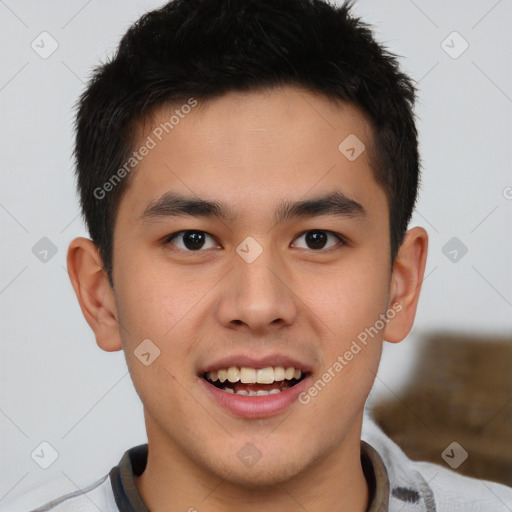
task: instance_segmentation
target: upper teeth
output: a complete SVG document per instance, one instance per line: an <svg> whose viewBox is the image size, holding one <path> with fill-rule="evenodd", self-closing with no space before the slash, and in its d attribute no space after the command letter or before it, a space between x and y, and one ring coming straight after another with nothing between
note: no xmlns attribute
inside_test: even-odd
<svg viewBox="0 0 512 512"><path fill-rule="evenodd" d="M259 369L244 367L231 367L214 371L207 372L206 376L210 381L214 382L218 380L222 383L227 380L232 383L240 382L245 383L253 383L270 384L276 381L299 379L302 375L302 371L291 367L286 368L278 366L279 367L268 367Z"/></svg>

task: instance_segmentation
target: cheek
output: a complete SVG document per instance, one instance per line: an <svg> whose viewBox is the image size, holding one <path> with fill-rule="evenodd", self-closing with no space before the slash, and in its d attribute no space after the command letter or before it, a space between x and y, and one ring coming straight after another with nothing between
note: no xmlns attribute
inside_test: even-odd
<svg viewBox="0 0 512 512"><path fill-rule="evenodd" d="M195 318L194 313L202 296L211 288L207 279L190 279L190 274L180 273L170 273L168 266L134 256L124 268L119 264L118 282L116 284L116 299L118 303L118 312L125 355L135 387L139 394L148 394L140 399L158 402L161 394L167 389L179 388L174 379L181 383L190 378L192 371L190 353L195 347L199 319ZM142 347L147 347L150 353L159 354L149 366L145 366L137 356L142 353ZM174 393L172 399L179 410L181 406L180 393ZM167 386L161 386L165 381Z"/></svg>
<svg viewBox="0 0 512 512"><path fill-rule="evenodd" d="M388 297L388 283L389 271L384 261L368 258L352 266L348 265L333 280L326 296L332 298L325 305L329 314L325 314L325 321L330 329L324 345L326 370L321 377L321 381L328 381L325 399L329 404L328 409L337 410L341 407L346 407L348 403L352 404L351 410L355 410L364 403L373 384L380 360L385 323L380 316L386 313Z"/></svg>
<svg viewBox="0 0 512 512"><path fill-rule="evenodd" d="M119 298L120 316L125 321L127 330L131 338L140 337L160 340L163 344L168 344L174 332L182 328L181 321L191 312L201 296L205 293L203 289L206 285L206 280L190 279L186 273L170 273L168 265L161 264L157 259L145 260L141 258L133 258L130 264L130 268L124 268L120 265L118 274L120 278L116 288L116 294Z"/></svg>
<svg viewBox="0 0 512 512"><path fill-rule="evenodd" d="M155 416L155 408L172 403L172 409L180 414L186 402L180 392L180 384L190 377L190 369L187 364L187 355L194 334L187 322L187 315L197 301L197 294L189 287L185 287L170 276L165 276L154 266L141 264L140 268L135 272L118 273L124 277L117 289L119 319L121 326L121 334L126 361L136 390L145 406L150 408ZM144 363L143 353L149 353L149 365Z"/></svg>
<svg viewBox="0 0 512 512"><path fill-rule="evenodd" d="M323 418L325 422L336 422L340 427L362 408L373 385L380 361L385 323L380 318L386 311L388 295L387 273L380 267L369 264L361 270L344 268L309 295L311 302L316 304L314 311L320 320L322 335L323 368L303 398L304 402L309 402L318 416ZM331 434L329 429L321 422L325 437Z"/></svg>
<svg viewBox="0 0 512 512"><path fill-rule="evenodd" d="M383 262L370 258L355 258L351 261L316 277L314 286L307 282L303 283L303 297L308 297L305 301L311 308L322 322L322 330L330 342L331 350L341 350L361 333L375 324L381 314L386 312L388 298L389 276L389 269L384 266Z"/></svg>

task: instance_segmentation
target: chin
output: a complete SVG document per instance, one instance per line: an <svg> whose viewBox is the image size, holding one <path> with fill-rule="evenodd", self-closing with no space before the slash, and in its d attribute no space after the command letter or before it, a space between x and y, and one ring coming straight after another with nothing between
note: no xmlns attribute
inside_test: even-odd
<svg viewBox="0 0 512 512"><path fill-rule="evenodd" d="M226 447L223 453L216 454L208 460L203 460L203 464L208 466L211 472L224 480L226 484L254 491L267 491L296 477L307 470L310 464L308 464L306 454L301 455L294 449L289 452L266 448L262 452L257 452L253 459L243 460L244 454L252 451L238 448L234 449ZM229 452L234 455L226 457ZM245 447L252 445L248 442Z"/></svg>
<svg viewBox="0 0 512 512"><path fill-rule="evenodd" d="M226 481L236 486L255 491L263 491L271 489L288 481L297 475L302 470L298 467L294 466L294 462L288 461L286 465L280 464L267 465L261 461L252 468L240 468L238 464L233 468ZM260 464L259 468L255 467Z"/></svg>

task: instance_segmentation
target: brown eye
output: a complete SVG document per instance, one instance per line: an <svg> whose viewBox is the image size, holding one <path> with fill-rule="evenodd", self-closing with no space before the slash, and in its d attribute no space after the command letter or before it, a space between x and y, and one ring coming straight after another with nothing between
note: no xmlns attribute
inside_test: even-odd
<svg viewBox="0 0 512 512"><path fill-rule="evenodd" d="M306 246L302 246L295 244L296 247L305 248L315 250L328 249L335 246L341 242L343 245L343 239L338 235L329 231L323 230L310 230L300 235L297 239L304 238ZM329 244L329 238L334 239L334 243Z"/></svg>
<svg viewBox="0 0 512 512"><path fill-rule="evenodd" d="M166 241L166 243L171 243L180 249L187 251L197 251L214 247L217 245L212 236L202 231L194 230L189 230L185 231L181 231L169 236Z"/></svg>
<svg viewBox="0 0 512 512"><path fill-rule="evenodd" d="M317 231L311 231L306 234L306 243L310 248L315 249L319 249L324 248L328 238L325 232Z"/></svg>

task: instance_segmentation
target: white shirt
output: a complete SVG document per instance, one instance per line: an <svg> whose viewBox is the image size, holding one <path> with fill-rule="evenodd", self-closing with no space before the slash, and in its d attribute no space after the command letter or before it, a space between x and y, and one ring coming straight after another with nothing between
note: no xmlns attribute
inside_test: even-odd
<svg viewBox="0 0 512 512"><path fill-rule="evenodd" d="M512 488L497 483L466 477L437 464L413 461L390 439L382 431L368 415L363 422L361 450L365 475L369 482L371 501L367 512L512 512ZM126 451L118 465L113 467L108 474L81 491L76 491L55 499L31 512L96 512L100 510L104 512L149 512L142 500L135 485L134 475L142 474L146 466L148 444L143 444L132 448Z"/></svg>

